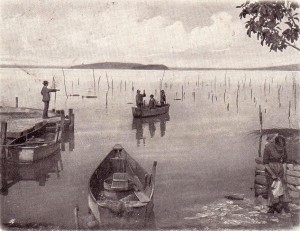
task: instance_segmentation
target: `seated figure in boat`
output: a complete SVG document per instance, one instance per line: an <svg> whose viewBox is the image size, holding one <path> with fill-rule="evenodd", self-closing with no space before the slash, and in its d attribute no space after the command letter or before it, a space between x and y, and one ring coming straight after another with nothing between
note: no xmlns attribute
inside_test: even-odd
<svg viewBox="0 0 300 231"><path fill-rule="evenodd" d="M151 109L156 108L156 103L157 105L155 98L154 100L154 96L152 93L150 96L149 105L150 110Z"/></svg>
<svg viewBox="0 0 300 231"><path fill-rule="evenodd" d="M161 90L160 95L160 103L162 106L166 104L166 96L164 90Z"/></svg>
<svg viewBox="0 0 300 231"><path fill-rule="evenodd" d="M136 106L140 108L141 107L143 106L143 97L146 97L145 90L144 90L142 95L140 92L140 90L137 90L136 101Z"/></svg>

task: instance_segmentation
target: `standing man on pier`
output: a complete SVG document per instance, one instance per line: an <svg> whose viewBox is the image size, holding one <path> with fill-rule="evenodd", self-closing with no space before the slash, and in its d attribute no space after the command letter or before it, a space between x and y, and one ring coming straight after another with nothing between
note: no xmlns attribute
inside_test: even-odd
<svg viewBox="0 0 300 231"><path fill-rule="evenodd" d="M48 112L50 100L50 92L55 92L60 90L58 89L48 89L47 87L49 83L48 81L43 81L43 85L44 85L41 91L42 97L43 95L42 101L44 102L43 119L49 118L48 116Z"/></svg>

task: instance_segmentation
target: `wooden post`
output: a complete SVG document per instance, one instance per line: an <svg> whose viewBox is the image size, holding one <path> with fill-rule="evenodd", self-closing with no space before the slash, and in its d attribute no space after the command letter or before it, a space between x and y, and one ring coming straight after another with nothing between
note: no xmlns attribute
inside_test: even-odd
<svg viewBox="0 0 300 231"><path fill-rule="evenodd" d="M260 127L260 133L262 136L262 131L263 123L262 116L261 105L259 105L259 113Z"/></svg>
<svg viewBox="0 0 300 231"><path fill-rule="evenodd" d="M18 97L16 97L16 108L18 108Z"/></svg>
<svg viewBox="0 0 300 231"><path fill-rule="evenodd" d="M6 145L7 131L7 122L5 121L1 121L1 145L2 145ZM5 147L3 146L1 148L1 158L5 158Z"/></svg>
<svg viewBox="0 0 300 231"><path fill-rule="evenodd" d="M65 114L64 110L61 110L61 131L64 132L65 116Z"/></svg>
<svg viewBox="0 0 300 231"><path fill-rule="evenodd" d="M182 101L183 99L183 84L182 86Z"/></svg>

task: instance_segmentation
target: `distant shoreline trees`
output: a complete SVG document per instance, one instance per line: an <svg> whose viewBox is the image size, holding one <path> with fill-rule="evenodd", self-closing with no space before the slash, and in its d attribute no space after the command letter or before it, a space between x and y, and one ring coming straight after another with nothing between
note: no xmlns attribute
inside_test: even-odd
<svg viewBox="0 0 300 231"><path fill-rule="evenodd" d="M253 2L247 1L236 8L241 8L242 10L239 15L240 19L246 18L248 19L245 24L246 32L249 37L253 34L257 34L257 39L260 40L262 46L265 44L271 49L269 50L277 52L277 50L282 51L288 47L291 47L299 51L300 49L296 46L295 41L297 41L299 37L300 32L299 25L299 20L297 11L299 7L298 3L285 0L287 1L265 1Z"/></svg>

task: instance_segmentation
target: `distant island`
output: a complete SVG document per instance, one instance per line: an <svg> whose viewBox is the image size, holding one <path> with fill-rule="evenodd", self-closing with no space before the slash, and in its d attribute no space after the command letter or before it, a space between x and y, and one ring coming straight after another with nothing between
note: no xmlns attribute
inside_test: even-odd
<svg viewBox="0 0 300 231"><path fill-rule="evenodd" d="M293 64L289 65L273 66L265 67L247 68L188 68L190 67L183 68L179 68L173 67L175 68L170 68L170 70L241 70L254 71L258 70L262 71L266 70L271 71L300 71L300 64Z"/></svg>
<svg viewBox="0 0 300 231"><path fill-rule="evenodd" d="M112 62L106 62L102 63L84 64L81 65L71 66L71 69L126 69L145 70L166 70L170 69L166 66L161 64L150 64L146 65L137 63L130 63Z"/></svg>
<svg viewBox="0 0 300 231"><path fill-rule="evenodd" d="M239 70L254 71L258 70L263 71L300 71L300 64L296 64L276 66L263 67L249 68L220 68L214 67L208 68L202 67L196 68L198 67L168 67L162 64L145 64L133 63L111 62L104 62L102 63L85 64L70 66L61 66L39 65L20 65L14 64L8 65L4 64L0 64L0 68L18 68L22 69L29 68L33 68L56 69L62 69L60 68L67 69L119 69L142 70L180 70L184 71L189 70L193 71L202 70Z"/></svg>

